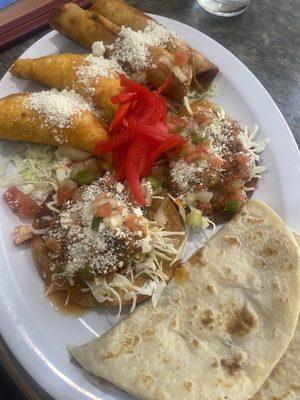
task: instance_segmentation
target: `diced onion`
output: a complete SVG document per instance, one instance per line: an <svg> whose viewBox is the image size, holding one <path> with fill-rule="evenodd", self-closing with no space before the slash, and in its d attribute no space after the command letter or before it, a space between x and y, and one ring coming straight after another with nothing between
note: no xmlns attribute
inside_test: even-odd
<svg viewBox="0 0 300 400"><path fill-rule="evenodd" d="M131 75L131 77L135 82L140 83L146 83L147 79L146 74L145 72L136 72Z"/></svg>
<svg viewBox="0 0 300 400"><path fill-rule="evenodd" d="M164 64L171 70L173 70L174 66L173 62L172 61L168 56L164 55L162 55L159 59L160 62Z"/></svg>
<svg viewBox="0 0 300 400"><path fill-rule="evenodd" d="M157 211L154 216L154 218L157 223L160 227L163 227L167 222L167 217L165 212L164 211L162 206L160 206L157 210Z"/></svg>
<svg viewBox="0 0 300 400"><path fill-rule="evenodd" d="M202 212L196 209L194 209L187 215L186 220L186 225L194 228L195 227L202 227Z"/></svg>
<svg viewBox="0 0 300 400"><path fill-rule="evenodd" d="M104 54L106 50L105 46L102 41L97 41L92 44L92 52L94 56L98 57L102 57Z"/></svg>
<svg viewBox="0 0 300 400"><path fill-rule="evenodd" d="M151 239L151 238L148 234L142 241L142 251L143 255L144 253L148 253L152 250Z"/></svg>
<svg viewBox="0 0 300 400"><path fill-rule="evenodd" d="M185 74L182 71L180 67L176 66L175 65L172 70L174 74L179 80L182 83L186 82L187 78Z"/></svg>
<svg viewBox="0 0 300 400"><path fill-rule="evenodd" d="M70 189L74 190L78 187L77 183L73 180L69 178L65 179L60 182L60 187L66 187Z"/></svg>
<svg viewBox="0 0 300 400"><path fill-rule="evenodd" d="M23 193L27 195L31 194L32 193L34 189L34 185L32 184L27 184L23 186L22 189Z"/></svg>
<svg viewBox="0 0 300 400"><path fill-rule="evenodd" d="M208 191L202 191L198 192L194 192L189 194L185 196L185 201L186 205L190 206L194 205L196 201L199 201L203 203L208 204L211 200L213 196L213 193Z"/></svg>
<svg viewBox="0 0 300 400"><path fill-rule="evenodd" d="M106 224L111 226L112 227L117 227L122 225L123 223L123 217L119 214L113 216L104 218L104 220L103 220Z"/></svg>
<svg viewBox="0 0 300 400"><path fill-rule="evenodd" d="M36 234L37 235L44 235L48 233L48 229L34 229L32 226L31 229L32 233Z"/></svg>
<svg viewBox="0 0 300 400"><path fill-rule="evenodd" d="M189 101L187 96L184 96L184 103L186 108L190 115L193 115L194 114L190 106Z"/></svg>
<svg viewBox="0 0 300 400"><path fill-rule="evenodd" d="M59 145L58 152L60 156L63 156L75 161L84 161L88 159L92 156L91 154L74 148L68 145L64 144L60 146Z"/></svg>

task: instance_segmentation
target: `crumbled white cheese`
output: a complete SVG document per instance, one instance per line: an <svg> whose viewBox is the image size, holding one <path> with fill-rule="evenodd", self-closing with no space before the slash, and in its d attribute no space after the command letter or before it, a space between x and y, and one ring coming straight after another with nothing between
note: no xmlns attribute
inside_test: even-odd
<svg viewBox="0 0 300 400"><path fill-rule="evenodd" d="M61 92L55 89L47 91L43 91L29 94L24 104L27 109L36 111L43 116L45 126L50 126L61 129L70 127L75 116L79 116L83 111L92 111L91 106L85 101L83 97L78 94L73 90L62 90Z"/></svg>
<svg viewBox="0 0 300 400"><path fill-rule="evenodd" d="M179 190L183 192L189 192L194 190L194 186L199 182L199 176L207 167L208 169L208 164L207 160L202 160L192 163L188 163L182 159L170 163L170 174L173 181L177 185Z"/></svg>
<svg viewBox="0 0 300 400"><path fill-rule="evenodd" d="M124 189L124 185L120 182L117 182L116 187L116 192L120 194L121 194Z"/></svg>
<svg viewBox="0 0 300 400"><path fill-rule="evenodd" d="M164 47L173 34L161 25L156 23L155 21L150 21L143 31L133 31L131 28L122 26L117 38L111 48L113 56L119 61L125 63L129 63L131 67L136 71L144 69L151 66L149 59L149 47L153 46Z"/></svg>
<svg viewBox="0 0 300 400"><path fill-rule="evenodd" d="M65 275L69 278L73 276L79 270L83 267L87 266L96 272L103 274L115 270L124 256L124 252L129 251L133 239L133 235L123 223L123 216L129 213L131 205L125 192L119 194L116 190L117 183L111 180L111 175L105 175L96 182L84 188L80 198L77 202L73 203L72 202L66 203L64 210L60 213L58 225L50 230L50 236L54 238L66 248L67 259L65 263ZM116 205L123 205L123 211L122 216L118 214L107 217L100 224L98 230L92 230L91 225L94 217L95 209L95 200L96 196L103 192L110 198L116 200Z"/></svg>
<svg viewBox="0 0 300 400"><path fill-rule="evenodd" d="M92 52L93 56L100 57L102 57L104 54L106 50L105 46L102 41L97 41L92 44Z"/></svg>
<svg viewBox="0 0 300 400"><path fill-rule="evenodd" d="M113 77L115 74L124 72L116 60L117 59L108 59L101 56L95 56L91 54L85 57L84 62L80 66L76 68L76 74L79 82L84 85L87 92L92 94L95 93L95 84L97 84L97 80L102 77Z"/></svg>
<svg viewBox="0 0 300 400"><path fill-rule="evenodd" d="M135 207L137 208L133 208L133 211L136 216L141 217L143 215L142 211L140 207Z"/></svg>

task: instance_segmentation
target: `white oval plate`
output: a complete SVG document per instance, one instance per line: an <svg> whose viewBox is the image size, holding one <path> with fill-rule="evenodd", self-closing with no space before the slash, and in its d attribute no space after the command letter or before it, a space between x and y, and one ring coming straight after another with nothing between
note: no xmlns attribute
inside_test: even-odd
<svg viewBox="0 0 300 400"><path fill-rule="evenodd" d="M36 271L28 248L18 249L12 243L10 233L18 221L0 198L0 239L1 243L0 262L1 277L0 282L0 293L1 309L0 328L2 336L18 360L42 388L54 398L60 400L103 399L128 400L133 398L125 393L98 387L89 382L76 365L72 363L66 345L71 344L81 344L95 338L105 332L110 326L103 310L92 311L80 318L63 315L55 311L44 295L43 285ZM195 48L200 51L220 67L220 75L217 82L218 94L216 101L223 105L226 111L245 125L252 127L257 123L261 129L261 137L268 137L270 143L261 158L262 165L267 166L267 172L263 174L263 179L254 195L274 208L291 228L300 231L300 160L299 151L291 133L283 117L268 93L254 76L239 60L223 47L209 37L190 27L181 23L167 18L157 17L158 20L181 35ZM53 53L74 52L83 52L80 48L58 33L53 31L41 38L23 54L22 58L33 58ZM3 78L0 84L0 97L16 92L37 90L41 87L28 81L15 78L8 72ZM0 142L0 157L13 148L13 143Z"/></svg>

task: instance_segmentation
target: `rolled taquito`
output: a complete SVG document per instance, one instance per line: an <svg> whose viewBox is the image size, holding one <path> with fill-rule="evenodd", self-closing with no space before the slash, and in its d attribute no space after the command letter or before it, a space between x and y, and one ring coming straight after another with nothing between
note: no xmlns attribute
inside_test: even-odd
<svg viewBox="0 0 300 400"><path fill-rule="evenodd" d="M110 44L114 42L115 38L118 33L120 28L108 20L100 15L81 8L74 3L66 3L55 10L50 19L49 24L52 28L58 31L82 46L87 49L91 49L93 43L97 41L101 40L106 44Z"/></svg>
<svg viewBox="0 0 300 400"><path fill-rule="evenodd" d="M135 31L144 29L154 19L129 4L123 0L93 0L90 10L104 17L119 26L129 27ZM218 74L218 67L199 52L195 50L191 49L192 62L193 66L193 83L199 91L205 91L208 87ZM182 53L186 54L188 45L183 41L178 38L170 41L166 47L170 53Z"/></svg>
<svg viewBox="0 0 300 400"><path fill-rule="evenodd" d="M91 49L93 43L97 41L101 41L106 45L110 45L115 43L121 30L121 28L100 15L87 10L83 10L73 3L68 3L58 8L52 16L50 22L52 27L86 48ZM166 63L166 59L172 63L176 63L175 57L167 49L157 46L149 46L149 59L148 66L139 70L139 72L144 72L148 83L157 88L165 81L172 72ZM187 93L191 83L193 74L193 69L191 63L187 63L181 67L183 78L175 76L169 86L165 89L164 94L175 100L180 102ZM136 69L133 65L123 60L119 60L128 73L135 73ZM189 52L187 60L191 56Z"/></svg>

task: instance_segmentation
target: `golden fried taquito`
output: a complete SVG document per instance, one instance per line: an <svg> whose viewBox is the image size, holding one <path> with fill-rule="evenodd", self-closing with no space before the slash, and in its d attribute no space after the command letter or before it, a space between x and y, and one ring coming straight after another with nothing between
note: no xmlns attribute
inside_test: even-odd
<svg viewBox="0 0 300 400"><path fill-rule="evenodd" d="M106 110L115 111L116 106L111 103L111 97L117 95L120 91L120 80L115 68L117 68L117 63L100 57L87 56L78 54L54 54L35 59L18 59L9 71L14 75L29 79L53 88L61 89L73 89L100 108Z"/></svg>
<svg viewBox="0 0 300 400"><path fill-rule="evenodd" d="M53 145L66 144L83 151L92 153L95 143L107 138L107 132L103 122L96 117L88 104L77 94L73 91L66 91L60 92L53 90L45 92L13 94L0 99L0 139L6 139L14 141L26 141Z"/></svg>
<svg viewBox="0 0 300 400"><path fill-rule="evenodd" d="M93 0L90 10L100 15L118 26L122 26L129 27L135 31L144 29L150 23L154 21L154 19L129 4L123 0ZM189 62L191 62L193 66L193 85L197 87L198 90L205 91L218 74L219 70L217 66L196 50L191 49L191 57ZM180 53L180 56L189 57L189 45L178 37L166 43L166 48L171 54Z"/></svg>
<svg viewBox="0 0 300 400"><path fill-rule="evenodd" d="M55 12L50 21L50 25L57 30L84 47L91 49L93 43L97 41L101 41L106 45L115 44L121 29L120 27L114 24L99 14L84 10L72 3L68 3L58 8ZM139 68L139 72L144 72L146 76L147 82L155 88L159 87L168 77L171 73L170 69L163 60L167 58L172 64L174 57L168 50L158 46L149 46L149 62L147 67ZM177 101L182 101L183 97L186 95L192 79L192 65L188 64L182 67L183 79L175 76L171 84L164 93L164 94ZM123 64L129 74L137 71L136 67L129 62L119 59L117 54L112 55ZM82 28L86 25L86 29Z"/></svg>
<svg viewBox="0 0 300 400"><path fill-rule="evenodd" d="M120 28L113 23L97 14L81 8L73 3L66 3L55 10L50 19L49 24L52 28L58 31L82 46L87 49L90 49L93 43L100 40L107 44L113 43Z"/></svg>

